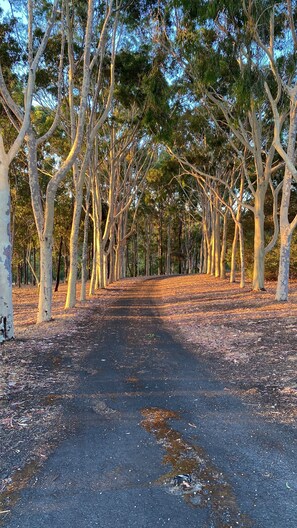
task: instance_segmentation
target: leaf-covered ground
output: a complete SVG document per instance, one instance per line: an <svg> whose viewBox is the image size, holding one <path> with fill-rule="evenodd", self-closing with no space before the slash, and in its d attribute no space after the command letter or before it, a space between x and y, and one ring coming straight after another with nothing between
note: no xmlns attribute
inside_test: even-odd
<svg viewBox="0 0 297 528"><path fill-rule="evenodd" d="M289 303L275 303L274 298L275 284L268 284L266 292L252 292L248 286L241 291L236 283L231 285L226 281L207 276L160 277L151 281L150 293L158 314L170 332L194 353L204 358L215 377L221 379L231 391L243 398L252 411L266 415L268 419L295 424L297 413L297 345L297 285L293 284ZM78 303L77 308L65 312L63 308L65 299L66 287L62 285L59 292L54 294L53 321L47 324L35 325L37 305L37 289L30 286L14 290L16 340L0 346L0 446L0 491L5 505L5 495L15 487L24 486L35 470L45 459L59 438L67 432L63 417L63 410L59 393L65 395L76 382L81 361L88 352L88 330L97 327L100 337L100 317L116 297L137 287L137 279L127 279L100 292L84 304Z"/></svg>
<svg viewBox="0 0 297 528"><path fill-rule="evenodd" d="M292 284L289 303L280 303L275 301L275 283L268 283L264 292L253 292L249 286L242 290L235 284L208 276L188 276L165 279L160 283L159 292L162 302L159 309L161 315L168 326L175 331L179 339L189 344L192 351L206 358L215 376L231 383L232 391L246 399L254 407L254 411L266 415L270 418L285 423L296 423L297 413L297 284Z"/></svg>

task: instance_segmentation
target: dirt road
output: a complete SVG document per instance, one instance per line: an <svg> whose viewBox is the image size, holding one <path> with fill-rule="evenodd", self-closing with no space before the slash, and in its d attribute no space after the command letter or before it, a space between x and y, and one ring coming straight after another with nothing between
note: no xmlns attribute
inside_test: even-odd
<svg viewBox="0 0 297 528"><path fill-rule="evenodd" d="M296 528L297 510L297 477L296 430L293 426L268 422L264 417L252 413L252 407L234 395L227 383L217 379L206 360L193 351L190 345L179 341L158 316L163 300L156 294L159 279L151 279L124 288L117 287L117 297L99 317L95 307L88 320L81 323L80 334L88 333L81 346L88 346L88 352L80 366L78 382L69 388L65 383L65 392L48 394L47 405L59 403L63 408L63 418L60 425L65 431L42 467L27 467L30 478L26 486L18 495L12 494L8 514L2 514L2 525L8 528L137 528L152 528L158 526L186 526L190 528ZM68 346L65 340L59 342L59 347ZM55 350L58 358L61 350Z"/></svg>

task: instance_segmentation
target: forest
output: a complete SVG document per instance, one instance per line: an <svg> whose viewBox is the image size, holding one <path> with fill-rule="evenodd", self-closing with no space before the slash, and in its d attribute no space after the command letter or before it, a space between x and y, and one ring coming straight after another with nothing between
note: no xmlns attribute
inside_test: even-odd
<svg viewBox="0 0 297 528"><path fill-rule="evenodd" d="M86 301L92 293L122 278L140 276L203 273L237 282L241 288L250 280L254 291L264 290L266 279L276 280L276 301L288 301L290 279L296 278L297 242L295 231L297 223L297 175L296 152L297 122L297 1L285 0L277 3L266 0L193 0L96 0L16 0L3 2L0 12L0 343L14 336L12 290L25 284L35 284L39 297L37 322L49 321L52 316L52 296L60 281L68 283L65 309L74 307L77 301ZM79 300L77 292L78 280L81 284Z"/></svg>

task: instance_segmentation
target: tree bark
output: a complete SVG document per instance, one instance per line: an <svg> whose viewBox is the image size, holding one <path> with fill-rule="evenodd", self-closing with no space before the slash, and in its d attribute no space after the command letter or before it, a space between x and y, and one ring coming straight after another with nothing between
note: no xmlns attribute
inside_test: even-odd
<svg viewBox="0 0 297 528"><path fill-rule="evenodd" d="M236 258L238 239L239 227L236 221L234 224L234 232L232 245L231 258L230 280L230 283L235 283L236 281Z"/></svg>
<svg viewBox="0 0 297 528"><path fill-rule="evenodd" d="M264 229L264 211L265 189L259 185L256 192L255 196L254 213L254 227L255 231L254 236L254 257L253 280L253 290L264 290L264 281L265 279L264 274L265 262L264 264L265 256Z"/></svg>
<svg viewBox="0 0 297 528"><path fill-rule="evenodd" d="M78 261L78 244L79 232L81 216L81 212L83 200L83 189L77 189L74 204L74 208L72 224L70 239L69 244L70 253L69 272L67 292L65 305L65 309L74 307L76 303L76 289L77 283Z"/></svg>
<svg viewBox="0 0 297 528"><path fill-rule="evenodd" d="M55 289L54 291L57 292L59 287L60 279L61 262L62 258L62 252L63 238L61 235L60 241L58 258L57 273Z"/></svg>
<svg viewBox="0 0 297 528"><path fill-rule="evenodd" d="M223 279L227 278L226 277L226 260L227 240L227 212L225 212L223 219L222 241L221 247L220 264L220 277Z"/></svg>
<svg viewBox="0 0 297 528"><path fill-rule="evenodd" d="M93 28L94 5L93 0L88 0L88 9L86 30L84 40L83 77L82 81L75 137L71 143L71 147L66 158L48 183L46 193L45 209L43 213L40 195L40 189L38 177L36 148L37 144L41 144L47 135L45 135L37 141L33 131L29 131L28 138L28 157L30 169L30 182L31 190L35 189L34 195L32 199L33 208L40 242L41 262L40 281L40 296L38 308L37 322L47 321L51 319L52 281L52 243L54 219L54 211L55 199L58 187L65 177L76 161L81 149L85 130L85 123L90 81L90 62L91 40Z"/></svg>
<svg viewBox="0 0 297 528"><path fill-rule="evenodd" d="M240 287L243 288L245 287L245 271L244 252L244 243L243 228L241 223L239 223L239 237L240 257Z"/></svg>
<svg viewBox="0 0 297 528"><path fill-rule="evenodd" d="M8 165L2 155L2 159L0 162L0 209L1 213L0 218L0 343L8 339L12 339L14 335L13 316L12 293L12 283L11 260L12 254L10 227L10 192L8 176Z"/></svg>
<svg viewBox="0 0 297 528"><path fill-rule="evenodd" d="M52 300L52 236L49 234L40 238L40 284L39 295L38 312L37 323L51 320Z"/></svg>
<svg viewBox="0 0 297 528"><path fill-rule="evenodd" d="M151 241L151 225L147 218L145 229L146 231L146 251L145 258L146 266L145 270L146 276L149 276L150 274L150 263L151 257L150 253L151 253L150 249Z"/></svg>
<svg viewBox="0 0 297 528"><path fill-rule="evenodd" d="M167 246L166 265L166 275L170 275L171 273L171 228L170 219L168 219L167 232Z"/></svg>
<svg viewBox="0 0 297 528"><path fill-rule="evenodd" d="M286 227L283 223L281 229L281 236L280 234L281 241L279 267L277 287L276 294L276 301L288 301L289 283L290 252L291 246L292 232L288 223Z"/></svg>
<svg viewBox="0 0 297 528"><path fill-rule="evenodd" d="M291 93L290 108L290 123L289 128L287 154L284 158L286 165L283 184L280 214L280 237L281 243L278 278L276 296L276 300L281 301L287 301L289 289L289 276L290 258L292 234L297 224L297 214L291 222L289 222L289 214L293 174L291 169L295 168L296 145L297 125L297 85ZM284 154L279 144L280 155Z"/></svg>
<svg viewBox="0 0 297 528"><path fill-rule="evenodd" d="M26 85L24 88L24 111L17 105L11 96L4 80L2 69L0 64L0 91L2 99L14 118L19 125L19 130L16 138L10 148L7 154L4 147L2 134L0 134L0 342L14 337L12 294L12 255L10 219L10 193L8 176L9 166L19 151L23 142L30 123L30 116L35 85L36 72L42 55L43 55L55 21L58 5L58 0L55 0L52 9L45 31L34 56L31 36L33 12L32 4L28 4L28 76Z"/></svg>
<svg viewBox="0 0 297 528"><path fill-rule="evenodd" d="M91 180L89 177L86 200L86 206L84 222L84 234L82 250L82 268L81 285L81 289L80 300L84 302L86 299L86 285L88 277L87 267L88 247L89 227L89 223L90 215L89 217L90 209L90 186Z"/></svg>
<svg viewBox="0 0 297 528"><path fill-rule="evenodd" d="M215 201L214 208L215 219L214 217L214 273L215 277L219 277L220 275L220 216L218 208L218 200L216 197Z"/></svg>

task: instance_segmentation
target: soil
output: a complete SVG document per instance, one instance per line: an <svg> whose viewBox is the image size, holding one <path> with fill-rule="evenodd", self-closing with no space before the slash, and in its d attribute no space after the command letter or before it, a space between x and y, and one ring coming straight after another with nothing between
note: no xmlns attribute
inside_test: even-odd
<svg viewBox="0 0 297 528"><path fill-rule="evenodd" d="M297 283L292 284L289 303L278 303L274 301L275 283L269 283L265 292L253 292L249 286L241 290L237 284L230 285L228 281L206 276L160 277L152 281L151 293L157 312L168 330L194 353L203 357L215 377L224 381L228 390L240 396L251 408L252 412L264 414L269 420L296 425L297 407L296 345L297 329ZM100 317L112 302L125 291L135 287L140 279L126 279L99 292L86 303L79 303L75 309L63 311L67 286L62 285L59 292L54 294L53 319L50 323L35 325L37 305L37 289L29 286L14 290L16 339L0 347L1 372L0 377L0 425L1 443L0 488L3 505L6 496L15 487L24 487L36 469L48 456L61 436L67 433L63 420L63 404L59 394L67 395L71 387L76 383L81 361L88 352L88 331L96 326L100 337Z"/></svg>
<svg viewBox="0 0 297 528"><path fill-rule="evenodd" d="M289 302L275 302L276 283L272 282L266 284L266 291L253 292L250 284L241 290L237 284L231 284L227 281L204 275L164 279L160 288L162 303L159 310L165 322L183 343L187 342L193 353L197 353L200 357L204 357L215 376L229 383L229 390L242 397L258 412L271 420L295 425L297 416L297 283L292 283Z"/></svg>

